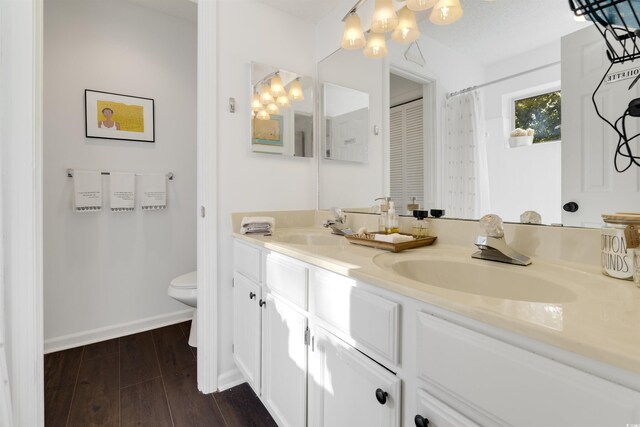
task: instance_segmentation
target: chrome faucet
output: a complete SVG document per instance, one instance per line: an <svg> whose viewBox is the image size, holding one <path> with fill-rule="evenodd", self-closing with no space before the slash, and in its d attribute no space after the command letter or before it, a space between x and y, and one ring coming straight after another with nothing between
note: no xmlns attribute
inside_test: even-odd
<svg viewBox="0 0 640 427"><path fill-rule="evenodd" d="M530 258L516 251L507 244L504 238L504 230L502 224L502 219L496 215L485 215L480 221L480 225L484 232L484 235L477 236L474 243L480 250L472 255L473 258L501 262L517 265L526 266L531 264Z"/></svg>
<svg viewBox="0 0 640 427"><path fill-rule="evenodd" d="M346 219L346 215L343 214L342 210L336 207L332 207L330 211L334 218L326 220L322 225L326 228L331 228L333 234L344 236L354 234L352 230L345 224Z"/></svg>

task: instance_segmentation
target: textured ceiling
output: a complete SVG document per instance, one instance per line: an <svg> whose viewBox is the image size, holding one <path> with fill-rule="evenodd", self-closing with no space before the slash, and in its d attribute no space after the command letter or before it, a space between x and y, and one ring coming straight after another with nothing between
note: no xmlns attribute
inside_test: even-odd
<svg viewBox="0 0 640 427"><path fill-rule="evenodd" d="M471 57L486 65L529 51L557 41L565 35L592 24L583 22L579 23L575 21L566 0L498 0L490 2L481 0L461 0L465 14L458 22L448 26L433 25L427 20L420 24L423 33L445 45Z"/></svg>

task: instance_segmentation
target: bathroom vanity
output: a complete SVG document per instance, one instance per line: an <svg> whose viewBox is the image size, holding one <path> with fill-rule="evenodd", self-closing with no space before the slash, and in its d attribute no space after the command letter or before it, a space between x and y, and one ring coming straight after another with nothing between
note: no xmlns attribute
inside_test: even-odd
<svg viewBox="0 0 640 427"><path fill-rule="evenodd" d="M624 426L640 422L640 292L633 284L603 277L596 270L574 263L549 261L536 258L529 268L471 259L472 248L443 243L398 254L348 244L346 240L318 227L278 229L272 237L235 235L234 250L234 358L237 366L280 426L351 426L358 425L395 426L569 426L573 425Z"/></svg>

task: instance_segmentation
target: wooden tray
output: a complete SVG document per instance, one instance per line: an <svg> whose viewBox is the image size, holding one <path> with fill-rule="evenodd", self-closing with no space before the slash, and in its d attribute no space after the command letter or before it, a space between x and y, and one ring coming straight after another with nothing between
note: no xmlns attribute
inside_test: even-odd
<svg viewBox="0 0 640 427"><path fill-rule="evenodd" d="M361 245L389 251L397 253L408 249L412 249L425 246L430 246L436 241L437 237L431 237L417 238L412 241L405 242L396 244L382 241L375 240L374 235L380 233L373 233L366 236L360 235L345 236L348 241L353 244ZM408 235L410 234L399 233L403 235Z"/></svg>

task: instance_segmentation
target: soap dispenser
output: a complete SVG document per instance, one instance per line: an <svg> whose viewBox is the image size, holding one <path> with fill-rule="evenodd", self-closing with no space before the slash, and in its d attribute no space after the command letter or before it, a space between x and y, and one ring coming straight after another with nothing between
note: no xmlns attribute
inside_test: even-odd
<svg viewBox="0 0 640 427"><path fill-rule="evenodd" d="M428 219L428 211L424 210L414 210L413 215L415 219L412 226L412 233L413 237L418 238L422 238L430 236L430 223Z"/></svg>
<svg viewBox="0 0 640 427"><path fill-rule="evenodd" d="M417 202L417 201L416 197L412 197L411 200L411 202L407 204L407 210L409 215L413 215L413 211L418 210L420 209L420 205Z"/></svg>
<svg viewBox="0 0 640 427"><path fill-rule="evenodd" d="M388 234L399 233L399 219L395 209L395 204L392 200L389 203L389 210L387 214L387 223L385 229L385 233Z"/></svg>

